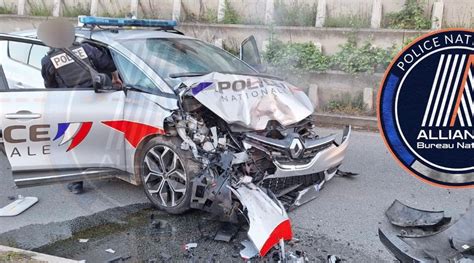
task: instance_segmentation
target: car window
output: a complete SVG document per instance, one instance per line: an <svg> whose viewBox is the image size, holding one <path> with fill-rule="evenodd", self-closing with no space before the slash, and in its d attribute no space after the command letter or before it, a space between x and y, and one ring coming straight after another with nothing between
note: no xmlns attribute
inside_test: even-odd
<svg viewBox="0 0 474 263"><path fill-rule="evenodd" d="M28 60L28 58L32 44L25 43L19 42L9 41L8 44L8 51L9 57L20 62L27 64Z"/></svg>
<svg viewBox="0 0 474 263"><path fill-rule="evenodd" d="M49 47L38 45L33 45L31 49L30 55L29 57L28 64L36 68L41 69L41 61L44 56L48 53L49 49Z"/></svg>
<svg viewBox="0 0 474 263"><path fill-rule="evenodd" d="M144 89L150 91L156 90L156 86L151 79L146 76L140 69L123 56L116 52L112 51L111 53L115 62L116 66L120 73L120 75L123 79L125 85Z"/></svg>
<svg viewBox="0 0 474 263"><path fill-rule="evenodd" d="M169 75L191 72L230 72L238 74L255 73L255 71L241 60L223 50L199 40L183 38L150 38L146 39L132 39L121 42L125 47L138 56L144 61L161 77L172 87L180 83L179 79L173 78Z"/></svg>

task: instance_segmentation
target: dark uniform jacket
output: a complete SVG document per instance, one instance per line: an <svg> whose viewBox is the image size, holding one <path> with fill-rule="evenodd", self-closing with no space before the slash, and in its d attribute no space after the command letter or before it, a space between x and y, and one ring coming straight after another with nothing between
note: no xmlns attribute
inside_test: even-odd
<svg viewBox="0 0 474 263"><path fill-rule="evenodd" d="M59 49L53 49L41 60L42 68L42 74L46 88L85 88L92 87L92 80L89 72ZM75 43L70 49L86 63L90 65L99 72L109 74L117 70L112 59L108 53L87 43L81 44Z"/></svg>

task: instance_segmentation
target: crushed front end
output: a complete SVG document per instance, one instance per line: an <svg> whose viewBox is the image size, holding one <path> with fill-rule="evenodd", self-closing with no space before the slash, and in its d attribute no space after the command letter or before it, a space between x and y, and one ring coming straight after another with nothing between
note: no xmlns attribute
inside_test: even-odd
<svg viewBox="0 0 474 263"><path fill-rule="evenodd" d="M249 99L238 109L224 108L214 96L221 91L213 90L223 78L222 74L210 79L209 75L181 87L180 111L170 116L167 122L167 130L174 130L182 140L181 148L192 152L195 160L201 164L201 172L192 181L191 208L203 210L217 215L219 220L233 222L249 222L248 236L251 241L241 256L249 258L253 255L263 256L276 244L292 238L291 224L286 212L315 198L325 183L336 175L347 150L351 128L346 126L339 141L337 135L319 136L311 116L312 106L304 93L290 85L279 81L250 78L244 82L261 84L260 92L273 95L253 101ZM269 111L261 111L262 107L270 105L279 105L277 110ZM270 91L274 88L280 91Z"/></svg>
<svg viewBox="0 0 474 263"><path fill-rule="evenodd" d="M320 137L315 133L315 129L308 119L308 124L283 130L272 130L262 133L249 133L243 141L244 146L249 153L250 158L257 164L255 168L256 169L255 178L259 178L259 186L270 190L284 203L287 209L293 208L303 204L315 198L321 187L335 175L344 158L347 148L351 129L347 126L342 135L342 139L340 143L336 142L336 135L329 135L324 137Z"/></svg>

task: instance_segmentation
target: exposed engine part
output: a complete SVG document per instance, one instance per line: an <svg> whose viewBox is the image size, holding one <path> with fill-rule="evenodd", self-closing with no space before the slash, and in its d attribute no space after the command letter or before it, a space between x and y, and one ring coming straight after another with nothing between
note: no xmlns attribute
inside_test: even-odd
<svg viewBox="0 0 474 263"><path fill-rule="evenodd" d="M227 152L219 156L219 160L211 162L206 170L200 175L193 179L193 184L191 206L193 208L204 210L220 216L220 221L238 222L237 217L237 209L239 204L232 199L231 192L228 186L231 185L232 177L232 163L233 157L232 153Z"/></svg>
<svg viewBox="0 0 474 263"><path fill-rule="evenodd" d="M183 150L187 150L191 149L193 154L195 158L198 158L199 156L196 145L193 140L189 137L188 136L186 132L186 124L184 121L180 121L176 126L176 129L183 142L181 145L181 149Z"/></svg>
<svg viewBox="0 0 474 263"><path fill-rule="evenodd" d="M249 156L248 156L247 152L243 151L244 152L234 153L234 157L232 161L232 165L240 164L245 162L248 161Z"/></svg>
<svg viewBox="0 0 474 263"><path fill-rule="evenodd" d="M215 150L216 149L212 143L208 141L207 141L203 143L202 146L203 150L207 152L211 152Z"/></svg>

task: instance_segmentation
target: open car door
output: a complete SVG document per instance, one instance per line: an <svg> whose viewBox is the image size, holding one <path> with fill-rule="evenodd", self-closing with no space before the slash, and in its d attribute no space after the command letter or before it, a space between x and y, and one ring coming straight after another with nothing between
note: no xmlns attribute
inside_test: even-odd
<svg viewBox="0 0 474 263"><path fill-rule="evenodd" d="M123 119L123 111L125 96L124 91L115 91L103 93L96 93L92 87L85 89L45 89L43 83L38 83L36 88L20 88L10 85L9 78L14 72L5 69L2 64L11 53L3 48L0 57L0 130L5 149L5 153L11 165L13 178L17 186L21 187L68 181L74 181L121 174L125 169L125 154L123 138L109 127L103 124L104 121L119 120ZM6 48L8 43L23 43L28 57L28 64L30 59L41 60L42 56L33 56L31 52L36 45L45 47L43 43L37 39L22 37L6 34L0 34L0 45ZM33 75L37 74L41 75L40 70L31 66L31 71L24 76L25 80L31 79ZM41 61L34 61L37 65Z"/></svg>

